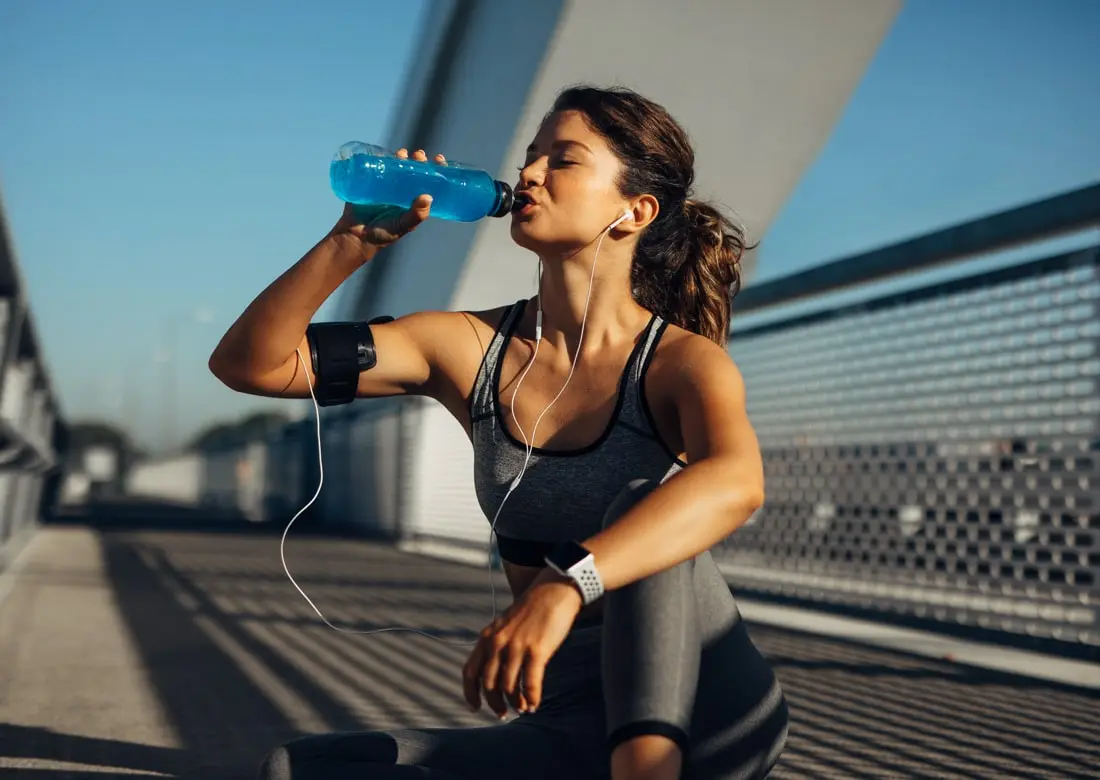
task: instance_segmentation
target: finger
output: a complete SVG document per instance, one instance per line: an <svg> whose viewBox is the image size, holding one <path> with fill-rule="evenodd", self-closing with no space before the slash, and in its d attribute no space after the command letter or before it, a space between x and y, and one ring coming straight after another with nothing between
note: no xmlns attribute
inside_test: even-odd
<svg viewBox="0 0 1100 780"><path fill-rule="evenodd" d="M420 195L414 201L408 210L401 214L399 221L400 228L402 232L408 232L414 229L427 220L430 215L431 205L434 199L429 195Z"/></svg>
<svg viewBox="0 0 1100 780"><path fill-rule="evenodd" d="M437 154L434 159L437 164L444 165L448 164L443 154Z"/></svg>
<svg viewBox="0 0 1100 780"><path fill-rule="evenodd" d="M408 157L408 151L406 148L402 148L396 151L396 155L398 158L405 159Z"/></svg>
<svg viewBox="0 0 1100 780"><path fill-rule="evenodd" d="M500 690L500 683L499 678L502 665L500 655L502 650L490 643L484 658L481 671L482 688L486 695L486 701L489 702L489 697Z"/></svg>
<svg viewBox="0 0 1100 780"><path fill-rule="evenodd" d="M500 683L502 691L515 710L522 711L520 683L521 674L526 654L518 650L514 650L508 654L501 675Z"/></svg>
<svg viewBox="0 0 1100 780"><path fill-rule="evenodd" d="M486 690L484 695L486 704L497 716L502 721L508 714L508 706L503 694L498 683L492 690Z"/></svg>
<svg viewBox="0 0 1100 780"><path fill-rule="evenodd" d="M419 161L427 161L427 157L425 151L422 149L418 149L413 155L413 159Z"/></svg>
<svg viewBox="0 0 1100 780"><path fill-rule="evenodd" d="M533 712L540 706L542 693L545 669L547 659L540 654L533 652L528 654L523 674L524 678L524 691L527 702L527 712Z"/></svg>
<svg viewBox="0 0 1100 780"><path fill-rule="evenodd" d="M474 711L479 710L481 703L481 677L480 673L482 667L483 647L480 641L475 647L463 668L462 676L464 697Z"/></svg>
<svg viewBox="0 0 1100 780"><path fill-rule="evenodd" d="M486 704L493 711L502 719L507 715L508 709L501 686L500 676L505 660L502 656L507 653L507 647L496 643L489 645L481 675L482 687Z"/></svg>

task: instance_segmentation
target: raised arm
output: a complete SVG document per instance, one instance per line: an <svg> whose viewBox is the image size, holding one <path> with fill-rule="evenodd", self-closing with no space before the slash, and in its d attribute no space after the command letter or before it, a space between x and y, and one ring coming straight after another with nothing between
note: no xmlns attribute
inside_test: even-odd
<svg viewBox="0 0 1100 780"><path fill-rule="evenodd" d="M333 230L253 300L222 338L209 359L209 369L229 388L248 394L294 398L310 397L306 374L314 384L306 330L318 309L342 283L383 248L419 226L429 216L431 199L423 195L407 210L384 208L370 210L348 205ZM358 396L369 397L403 394L433 394L434 345L446 342L442 338L456 314L427 311L370 327L376 344L377 362L374 368L359 375ZM416 152L416 159L424 159L423 152ZM305 371L297 354L304 356Z"/></svg>

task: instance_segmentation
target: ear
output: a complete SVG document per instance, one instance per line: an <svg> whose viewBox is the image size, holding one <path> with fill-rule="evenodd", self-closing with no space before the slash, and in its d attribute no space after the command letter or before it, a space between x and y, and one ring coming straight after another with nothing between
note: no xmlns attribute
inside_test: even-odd
<svg viewBox="0 0 1100 780"><path fill-rule="evenodd" d="M640 196L627 205L632 214L632 218L622 221L615 230L625 233L631 233L640 232L655 220L659 212L659 203L653 195L648 194Z"/></svg>

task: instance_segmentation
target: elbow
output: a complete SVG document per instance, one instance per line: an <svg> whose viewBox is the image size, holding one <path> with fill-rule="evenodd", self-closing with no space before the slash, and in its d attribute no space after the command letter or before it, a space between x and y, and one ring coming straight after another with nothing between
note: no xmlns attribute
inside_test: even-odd
<svg viewBox="0 0 1100 780"><path fill-rule="evenodd" d="M763 507L765 502L765 493L762 486L753 492L746 498L745 504L746 518L755 513Z"/></svg>
<svg viewBox="0 0 1100 780"><path fill-rule="evenodd" d="M249 392L251 385L239 370L235 371L233 367L233 363L215 349L208 361L208 368L213 376L228 388L237 392Z"/></svg>
<svg viewBox="0 0 1100 780"><path fill-rule="evenodd" d="M733 501L736 515L742 523L763 506L765 497L763 489L754 487L746 487L743 491L738 491Z"/></svg>
<svg viewBox="0 0 1100 780"><path fill-rule="evenodd" d="M762 508L765 502L765 494L763 483L741 484L730 495L731 511L730 515L734 520L734 526L732 530L737 530L748 522L756 512Z"/></svg>
<svg viewBox="0 0 1100 780"><path fill-rule="evenodd" d="M762 474L759 479L753 481L750 485L746 486L744 493L745 508L752 514L763 507L766 498L765 485Z"/></svg>

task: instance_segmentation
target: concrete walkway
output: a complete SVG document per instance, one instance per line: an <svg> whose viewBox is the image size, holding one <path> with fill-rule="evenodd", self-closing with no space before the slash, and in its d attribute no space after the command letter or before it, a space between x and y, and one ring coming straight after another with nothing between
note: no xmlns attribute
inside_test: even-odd
<svg viewBox="0 0 1100 780"><path fill-rule="evenodd" d="M282 572L278 535L62 526L42 529L0 581L0 777L17 779L169 777L245 778L269 747L301 733L398 725L489 725L490 717L470 713L460 697L459 668L468 650L410 633L351 636L325 627ZM979 670L844 641L754 623L752 634L774 663L792 705L791 743L773 778L1091 778L1100 764L1100 708L1094 691ZM406 555L366 541L293 537L287 543L287 563L298 582L334 625L358 630L404 624L460 640L487 622L491 609L485 570Z"/></svg>

